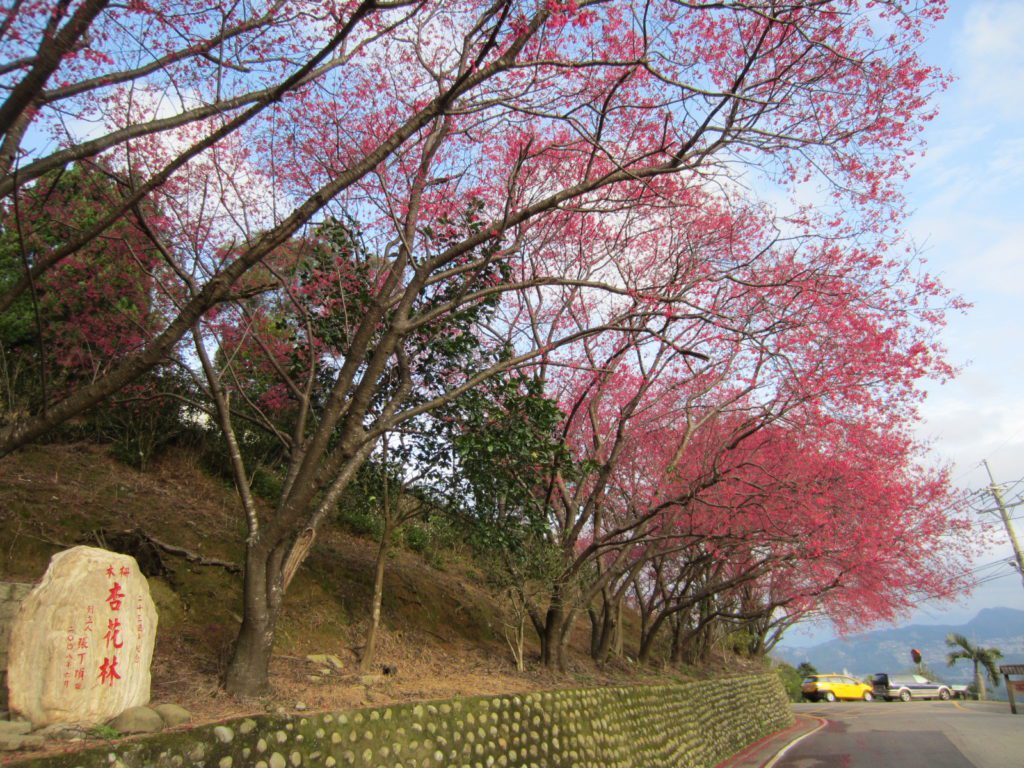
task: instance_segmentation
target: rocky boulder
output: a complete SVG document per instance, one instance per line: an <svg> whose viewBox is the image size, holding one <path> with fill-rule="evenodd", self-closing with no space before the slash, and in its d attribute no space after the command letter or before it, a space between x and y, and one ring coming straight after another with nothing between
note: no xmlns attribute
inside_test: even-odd
<svg viewBox="0 0 1024 768"><path fill-rule="evenodd" d="M150 696L150 669L157 627L157 614L149 592L148 583L132 557L92 547L76 547L54 555L43 578L22 602L11 632L8 665L9 706L13 713L31 721L35 728L54 723L96 724L105 722L129 708L148 704Z"/></svg>

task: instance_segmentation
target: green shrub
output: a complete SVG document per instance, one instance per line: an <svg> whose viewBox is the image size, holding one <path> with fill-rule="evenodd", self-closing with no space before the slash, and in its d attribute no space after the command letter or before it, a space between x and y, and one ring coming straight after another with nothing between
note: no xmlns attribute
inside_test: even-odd
<svg viewBox="0 0 1024 768"><path fill-rule="evenodd" d="M253 473L251 483L251 490L257 496L267 501L274 502L279 499L283 485L283 480L279 474L268 468L263 466L258 466Z"/></svg>
<svg viewBox="0 0 1024 768"><path fill-rule="evenodd" d="M122 734L114 728L108 725L102 724L97 724L88 728L87 733L90 737L98 739L112 740L121 738Z"/></svg>
<svg viewBox="0 0 1024 768"><path fill-rule="evenodd" d="M408 525L405 530L404 534L405 544L408 549L421 554L425 552L431 543L431 538L430 533L427 529L420 525Z"/></svg>
<svg viewBox="0 0 1024 768"><path fill-rule="evenodd" d="M431 514L425 523L432 549L456 551L463 550L467 543L466 526L464 520L456 516L450 511L446 511L436 514Z"/></svg>
<svg viewBox="0 0 1024 768"><path fill-rule="evenodd" d="M781 680L786 694L790 701L795 702L801 702L803 698L801 687L803 677L798 670L790 665L783 662L775 662L775 669Z"/></svg>
<svg viewBox="0 0 1024 768"><path fill-rule="evenodd" d="M352 533L359 536L369 537L379 541L383 531L383 517L373 509L361 506L342 506L338 513L338 521Z"/></svg>

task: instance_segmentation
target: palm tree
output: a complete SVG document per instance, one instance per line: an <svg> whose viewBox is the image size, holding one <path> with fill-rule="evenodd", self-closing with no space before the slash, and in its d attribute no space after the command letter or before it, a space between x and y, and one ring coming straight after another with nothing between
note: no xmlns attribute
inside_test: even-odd
<svg viewBox="0 0 1024 768"><path fill-rule="evenodd" d="M946 639L947 646L956 649L947 654L947 664L951 667L960 659L966 659L972 661L974 666L974 684L977 691L979 700L985 700L986 696L984 678L981 671L983 667L994 686L999 687L999 678L995 663L1004 657L998 648L984 648L973 644L963 635L951 632Z"/></svg>

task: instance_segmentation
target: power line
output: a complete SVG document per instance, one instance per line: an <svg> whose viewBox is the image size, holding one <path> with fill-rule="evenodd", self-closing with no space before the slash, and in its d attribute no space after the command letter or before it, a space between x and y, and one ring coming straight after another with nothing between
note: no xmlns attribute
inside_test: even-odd
<svg viewBox="0 0 1024 768"><path fill-rule="evenodd" d="M1012 483L1007 489L1006 487L1006 493L1010 493L1018 486L1023 482L1024 482L1024 478L1021 478Z"/></svg>
<svg viewBox="0 0 1024 768"><path fill-rule="evenodd" d="M1004 558L999 560L973 567L964 573L977 573L984 570L998 568L1010 564L1012 568L1012 558Z"/></svg>
<svg viewBox="0 0 1024 768"><path fill-rule="evenodd" d="M988 576L971 583L970 586L973 588L1011 576L1012 575L1017 575L1013 573L1002 573Z"/></svg>

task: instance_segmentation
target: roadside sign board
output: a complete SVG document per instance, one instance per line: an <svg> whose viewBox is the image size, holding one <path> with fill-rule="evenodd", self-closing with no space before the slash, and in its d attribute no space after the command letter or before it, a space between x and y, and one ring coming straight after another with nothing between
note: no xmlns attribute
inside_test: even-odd
<svg viewBox="0 0 1024 768"><path fill-rule="evenodd" d="M1024 680L1010 680L1010 675L1020 676L1024 676L1024 664L1011 664L1007 665L1000 665L999 670L1002 674L1006 683L1006 688L1012 713L1017 715L1017 710L1015 697L1015 693L1024 697Z"/></svg>

